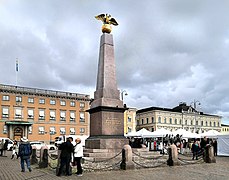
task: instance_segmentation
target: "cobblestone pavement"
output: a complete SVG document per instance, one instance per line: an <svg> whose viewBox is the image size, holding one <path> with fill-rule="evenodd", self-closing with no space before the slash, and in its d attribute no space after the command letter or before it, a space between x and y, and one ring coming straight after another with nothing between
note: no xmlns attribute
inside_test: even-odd
<svg viewBox="0 0 229 180"><path fill-rule="evenodd" d="M39 169L33 166L33 172L28 172L27 168L25 173L20 172L20 164L18 159L10 160L10 152L8 152L8 157L0 157L0 180L41 180L64 179L72 180L76 179L101 180L124 180L122 179L129 180L127 179L136 180L140 180L155 179L160 180L164 179L177 180L185 180L189 179L202 180L202 179L207 180L229 180L229 157L216 157L217 163L207 164L206 163L200 164L180 166L166 167L162 167L146 169L129 170L125 171L117 170L119 171L94 172L90 172L84 173L82 177L78 177L74 174L68 177L65 176L57 177L53 171L47 168L45 169Z"/></svg>

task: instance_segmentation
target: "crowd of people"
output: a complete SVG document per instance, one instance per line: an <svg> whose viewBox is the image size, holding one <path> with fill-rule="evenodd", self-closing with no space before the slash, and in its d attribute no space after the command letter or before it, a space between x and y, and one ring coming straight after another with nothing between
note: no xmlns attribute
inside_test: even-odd
<svg viewBox="0 0 229 180"><path fill-rule="evenodd" d="M72 174L70 166L70 163L73 167L77 165L77 170L76 175L78 176L82 176L83 170L81 165L81 161L83 156L83 148L80 137L75 140L75 145L73 145L73 138L69 137L66 141L59 146L59 150L61 150L60 159L60 165L58 171L57 176L61 176L65 173L66 176L71 176ZM30 143L26 137L22 137L20 142L16 141L16 140L13 142L11 160L20 158L21 172L25 172L25 162L30 173L32 170L30 160L30 158L32 154L32 147ZM2 156L7 157L6 153L9 141L6 139L0 139L0 156Z"/></svg>

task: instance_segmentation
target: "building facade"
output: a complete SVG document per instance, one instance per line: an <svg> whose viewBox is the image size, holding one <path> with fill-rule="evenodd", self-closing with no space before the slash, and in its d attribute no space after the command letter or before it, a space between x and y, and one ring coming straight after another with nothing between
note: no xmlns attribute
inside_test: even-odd
<svg viewBox="0 0 229 180"><path fill-rule="evenodd" d="M125 111L124 114L124 135L130 132L135 132L136 130L136 115L137 109L135 108L127 108L129 109Z"/></svg>
<svg viewBox="0 0 229 180"><path fill-rule="evenodd" d="M32 88L4 85L0 84L0 137L7 137L18 140L24 136L28 137L30 141L43 141L47 143L53 141L57 136L62 135L89 135L89 114L85 111L89 109L89 104L91 100L89 95L66 92Z"/></svg>
<svg viewBox="0 0 229 180"><path fill-rule="evenodd" d="M174 131L178 129L184 129L193 132L201 133L205 132L209 130L217 130L219 133L221 130L221 116L215 115L206 114L202 112L198 112L197 110L190 106L187 106L186 103L180 103L179 106L175 107L172 109L167 108L153 107L142 109L137 111L136 115L137 125L137 130L144 128L148 129L150 131L154 131L158 129L163 128L167 129L171 131Z"/></svg>
<svg viewBox="0 0 229 180"><path fill-rule="evenodd" d="M221 134L229 134L229 125L223 124L221 124Z"/></svg>

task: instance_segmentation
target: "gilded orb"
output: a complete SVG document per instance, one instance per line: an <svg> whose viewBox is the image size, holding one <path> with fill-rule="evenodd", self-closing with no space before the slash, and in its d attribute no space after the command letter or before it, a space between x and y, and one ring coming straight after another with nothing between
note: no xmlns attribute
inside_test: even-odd
<svg viewBox="0 0 229 180"><path fill-rule="evenodd" d="M112 30L112 28L110 24L103 24L102 27L102 32L105 33L110 33Z"/></svg>

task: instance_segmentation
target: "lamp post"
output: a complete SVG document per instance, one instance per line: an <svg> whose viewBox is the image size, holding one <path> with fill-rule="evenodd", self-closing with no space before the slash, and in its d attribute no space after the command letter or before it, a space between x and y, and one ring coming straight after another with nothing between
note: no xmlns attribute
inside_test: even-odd
<svg viewBox="0 0 229 180"><path fill-rule="evenodd" d="M125 94L126 97L128 94L126 90L122 90L121 93L121 98L122 102ZM126 121L124 118L124 122L126 122L126 127L125 130L126 128L126 133L128 133L128 115L126 112ZM124 106L125 108L125 105Z"/></svg>
<svg viewBox="0 0 229 180"><path fill-rule="evenodd" d="M194 117L195 121L194 132L196 132L196 124L197 126L196 121L196 115L197 109L196 111L197 105L201 105L200 101L194 99L194 100L195 101L191 102L191 106L193 103L194 113Z"/></svg>
<svg viewBox="0 0 229 180"><path fill-rule="evenodd" d="M125 94L126 97L128 94L126 90L122 90L121 93L121 98L122 102Z"/></svg>

